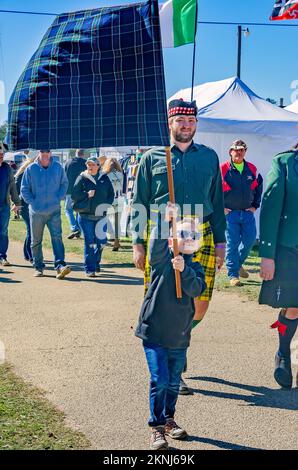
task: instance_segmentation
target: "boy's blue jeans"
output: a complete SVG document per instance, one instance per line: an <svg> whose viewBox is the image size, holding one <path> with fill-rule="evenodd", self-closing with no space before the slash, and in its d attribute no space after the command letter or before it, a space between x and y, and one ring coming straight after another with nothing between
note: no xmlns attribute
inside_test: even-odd
<svg viewBox="0 0 298 470"><path fill-rule="evenodd" d="M186 358L186 353L187 349L167 349L155 344L149 343L144 341L143 346L147 361L150 374L150 418L148 422L150 427L165 425L167 419L174 418L177 399L179 391L179 385Z"/></svg>
<svg viewBox="0 0 298 470"><path fill-rule="evenodd" d="M227 214L226 219L227 224L226 237L227 245L226 250L226 265L229 278L238 278L240 267L242 266L255 242L256 238L256 226L254 214L250 211L240 210L234 210Z"/></svg>
<svg viewBox="0 0 298 470"><path fill-rule="evenodd" d="M62 240L61 212L60 210L50 213L39 213L29 210L31 231L31 246L34 266L36 270L41 270L45 267L43 259L42 244L44 229L46 225L50 233L53 251L55 260L54 263L55 269L65 265L65 252Z"/></svg>
<svg viewBox="0 0 298 470"><path fill-rule="evenodd" d="M0 207L0 259L6 259L7 257L7 253L9 241L8 236L8 228L10 217L10 209L9 205L5 205Z"/></svg>

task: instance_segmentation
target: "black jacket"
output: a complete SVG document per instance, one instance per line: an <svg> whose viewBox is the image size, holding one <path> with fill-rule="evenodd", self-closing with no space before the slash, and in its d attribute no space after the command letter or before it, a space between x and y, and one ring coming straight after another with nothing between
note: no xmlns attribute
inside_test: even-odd
<svg viewBox="0 0 298 470"><path fill-rule="evenodd" d="M84 158L78 157L74 157L74 158L67 160L67 161L64 166L64 169L66 173L68 179L69 185L67 190L67 194L71 194L73 190L73 187L77 178L82 172L86 170L86 161Z"/></svg>
<svg viewBox="0 0 298 470"><path fill-rule="evenodd" d="M114 191L108 175L99 173L94 177L90 175L85 171L79 175L75 182L71 196L74 204L73 205L74 210L77 209L80 213L81 217L93 220L97 220L106 214L107 208L99 213L97 208L101 205L111 206L114 200ZM90 199L87 194L89 190L95 190L95 195Z"/></svg>
<svg viewBox="0 0 298 470"><path fill-rule="evenodd" d="M149 260L151 267L151 274L150 285L145 297L141 310L138 323L135 334L144 341L156 344L166 348L175 349L184 349L188 347L190 342L191 330L192 322L195 310L193 299L201 294L206 288L204 272L199 262L192 262L192 256L184 255L185 264L185 268L181 275L182 299L177 299L176 295L175 278L174 270L171 262L172 254L168 246L168 240L163 240L156 238L156 227L152 232L150 239L150 251Z"/></svg>
<svg viewBox="0 0 298 470"><path fill-rule="evenodd" d="M6 192L5 198L6 200L6 205L10 205L11 200L17 206L21 206L21 201L19 197L17 189L14 178L13 172L10 166L7 162L3 162L1 166L3 171L5 172L5 176L4 176L6 188L5 192Z"/></svg>
<svg viewBox="0 0 298 470"><path fill-rule="evenodd" d="M263 179L261 175L257 173L257 168L251 163L244 161L244 166L242 174L234 166L230 160L221 164L221 169L224 197L224 207L232 210L245 210L251 208L249 207L259 208L263 189Z"/></svg>

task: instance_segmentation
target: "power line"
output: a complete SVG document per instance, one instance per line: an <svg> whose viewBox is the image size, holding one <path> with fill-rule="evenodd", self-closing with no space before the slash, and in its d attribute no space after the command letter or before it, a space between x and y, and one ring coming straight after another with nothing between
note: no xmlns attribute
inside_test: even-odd
<svg viewBox="0 0 298 470"><path fill-rule="evenodd" d="M213 25L233 25L250 26L254 26L277 27L297 27L298 23L296 24L286 24L274 23L240 22L227 22L207 21L198 21L198 24ZM0 13L23 14L33 15L50 16L58 16L59 14L60 13L40 12L25 11L9 10L0 10Z"/></svg>
<svg viewBox="0 0 298 470"><path fill-rule="evenodd" d="M207 21L198 21L198 24L217 25L225 25L254 26L260 26L279 27L297 27L298 23L296 24L290 24L262 23L242 22L225 22Z"/></svg>
<svg viewBox="0 0 298 470"><path fill-rule="evenodd" d="M39 12L24 11L6 10L0 10L0 13L10 13L21 14L38 15L53 16L57 16L59 15L55 13Z"/></svg>

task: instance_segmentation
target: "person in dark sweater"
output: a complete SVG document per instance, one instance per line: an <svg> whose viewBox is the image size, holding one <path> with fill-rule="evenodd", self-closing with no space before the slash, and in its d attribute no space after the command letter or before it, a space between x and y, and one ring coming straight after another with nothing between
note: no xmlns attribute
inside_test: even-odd
<svg viewBox="0 0 298 470"><path fill-rule="evenodd" d="M85 243L84 246L85 272L87 277L96 277L96 272L100 272L100 264L103 247L107 243L106 232L107 228L106 215L108 207L111 206L114 200L114 191L108 175L99 172L100 166L97 157L89 157L86 162L87 169L79 175L75 182L71 196L73 203L73 209L78 212L78 222L83 231Z"/></svg>
<svg viewBox="0 0 298 470"><path fill-rule="evenodd" d="M165 435L175 439L183 439L187 437L187 433L174 420L175 408L179 392L179 385L186 358L187 349L189 345L195 310L194 298L202 294L206 287L204 271L200 263L192 261L193 253L199 249L200 241L198 234L195 230L196 224L194 220L184 220L177 224L177 233L179 256L174 257L172 251L173 241L172 237L164 239L158 235L158 226L152 230L149 243L149 261L151 268L150 284L142 306L135 335L143 340L143 345L150 373L150 418L148 424L152 431L150 442L150 449L167 449L168 445ZM182 299L177 299L175 283L175 268L180 272L182 292Z"/></svg>
<svg viewBox="0 0 298 470"><path fill-rule="evenodd" d="M86 168L86 162L84 149L77 149L75 157L70 159L65 163L64 167L68 181L69 183L65 200L65 214L68 219L71 228L71 232L67 238L70 239L76 238L80 238L81 230L79 226L78 220L78 216L75 216L73 210L72 205L72 201L71 196L75 182L77 178Z"/></svg>
<svg viewBox="0 0 298 470"><path fill-rule="evenodd" d="M10 201L12 200L14 204L13 209L17 214L21 204L17 191L13 175L13 172L8 163L4 162L4 156L5 150L4 144L0 141L0 265L7 266L11 266L7 258L7 253L9 241L8 236L8 229L10 217Z"/></svg>
<svg viewBox="0 0 298 470"><path fill-rule="evenodd" d="M17 191L19 195L21 202L20 214L25 222L26 228L26 237L24 241L23 249L24 259L28 261L33 264L33 258L31 246L31 230L30 223L29 206L21 196L21 186L24 173L28 166L30 166L35 161L37 157L31 159L27 158L26 160L18 170L15 176L15 180Z"/></svg>

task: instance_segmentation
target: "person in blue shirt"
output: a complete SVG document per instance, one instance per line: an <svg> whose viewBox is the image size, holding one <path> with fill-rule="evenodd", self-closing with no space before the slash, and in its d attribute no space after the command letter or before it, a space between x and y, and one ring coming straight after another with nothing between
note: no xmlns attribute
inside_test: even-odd
<svg viewBox="0 0 298 470"><path fill-rule="evenodd" d="M200 237L196 231L197 223L192 219L185 219L177 224L177 238L179 255L174 258L172 249L173 243L172 235L168 238L158 233L158 225L153 229L150 236L149 259L151 269L150 284L144 299L135 334L142 340L150 374L150 418L148 424L152 431L150 442L150 448L155 450L166 449L168 445L165 435L175 439L183 439L187 437L186 431L179 426L174 419L176 404L179 392L179 385L186 358L187 349L190 343L191 330L195 311L194 298L202 294L206 287L204 271L200 263L192 261L193 253L200 248ZM175 269L179 271L181 277L182 299L176 299Z"/></svg>

